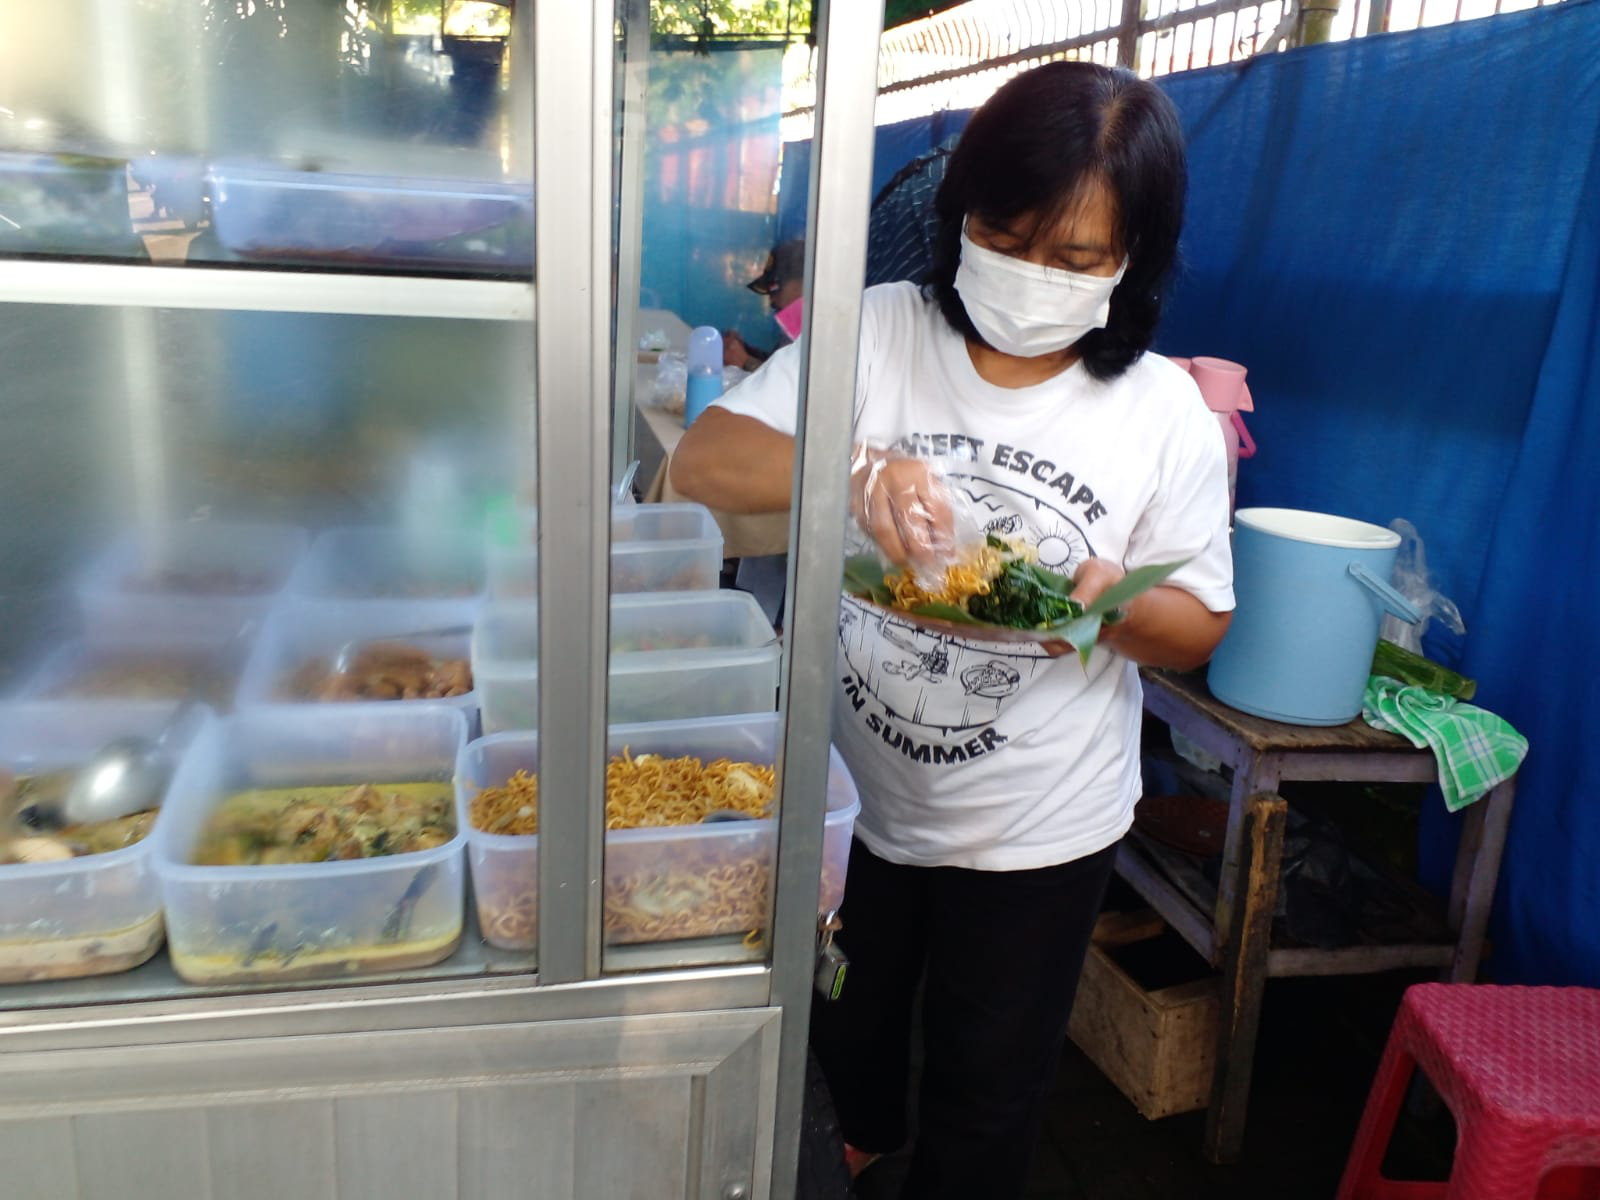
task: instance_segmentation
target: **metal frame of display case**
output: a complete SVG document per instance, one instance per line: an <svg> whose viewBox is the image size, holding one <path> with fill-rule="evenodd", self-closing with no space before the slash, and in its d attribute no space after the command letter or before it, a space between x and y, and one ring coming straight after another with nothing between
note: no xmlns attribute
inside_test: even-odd
<svg viewBox="0 0 1600 1200"><path fill-rule="evenodd" d="M471 977L346 984L298 990L127 1000L106 989L57 983L63 1002L0 1012L0 1105L30 1103L47 1113L71 1104L92 1073L133 1107L167 1087L174 1053L214 1043L219 1062L264 1063L261 1086L289 1089L319 1053L307 1039L324 1039L334 1062L343 1040L496 1029L514 1057L562 1059L553 1046L608 1046L596 1022L625 1017L636 1037L680 1045L689 1058L741 1054L753 1065L724 1097L758 1129L748 1175L720 1180L699 1160L691 1121L688 1177L698 1197L789 1196L796 1174L828 767L838 587L865 253L881 5L821 2L816 13L821 75L808 228L828 231L807 241L796 501L791 516L779 815L769 962L623 973L673 963L673 956L605 952L601 932L609 569L609 489L619 413L613 375L631 361L631 320L613 325L616 279L636 288L640 173L623 154L621 212L614 225L617 12L623 13L627 55L640 53L644 0L608 4L534 0L534 29L514 21L513 52L532 55L535 178L562 181L538 192L535 282L428 279L82 262L0 262L0 301L527 320L536 294L549 298L534 323L541 572L541 793L586 797L584 804L552 804L541 812L537 975L521 960L495 963ZM625 108L643 101L638 79L623 96ZM624 258L613 275L614 229ZM624 112L624 126L640 132L637 112ZM441 1079L459 1068L440 1058ZM0 1162L11 1141L0 1127Z"/></svg>

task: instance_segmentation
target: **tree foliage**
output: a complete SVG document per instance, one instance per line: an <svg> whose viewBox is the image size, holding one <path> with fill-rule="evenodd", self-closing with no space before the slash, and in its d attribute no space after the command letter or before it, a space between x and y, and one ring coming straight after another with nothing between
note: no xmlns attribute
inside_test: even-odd
<svg viewBox="0 0 1600 1200"><path fill-rule="evenodd" d="M811 28L812 0L651 0L651 28L654 33L679 36L718 37L763 36L790 34L805 35Z"/></svg>

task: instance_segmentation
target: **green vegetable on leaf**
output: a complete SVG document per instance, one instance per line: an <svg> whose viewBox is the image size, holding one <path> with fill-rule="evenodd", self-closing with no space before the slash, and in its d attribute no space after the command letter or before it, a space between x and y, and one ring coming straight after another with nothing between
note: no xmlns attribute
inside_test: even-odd
<svg viewBox="0 0 1600 1200"><path fill-rule="evenodd" d="M1122 619L1122 608L1138 595L1162 582L1181 566L1182 562L1145 566L1131 571L1087 606L1072 598L1073 581L1038 565L1002 539L989 534L986 544L1006 555L999 575L992 580L988 594L970 596L962 603L936 602L919 604L909 609L909 614L972 627L978 635L984 627L1029 630L1041 634L1040 641L1060 640L1072 645L1085 665L1104 625ZM894 607L894 592L887 582L882 564L873 555L856 555L845 563L843 588L849 594L885 607Z"/></svg>

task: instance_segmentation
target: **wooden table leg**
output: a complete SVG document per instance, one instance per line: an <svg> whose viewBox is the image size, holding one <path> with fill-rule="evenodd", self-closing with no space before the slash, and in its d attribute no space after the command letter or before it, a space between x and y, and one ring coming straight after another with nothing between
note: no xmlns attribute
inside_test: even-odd
<svg viewBox="0 0 1600 1200"><path fill-rule="evenodd" d="M1224 950L1216 1064L1202 1150L1209 1162L1220 1163L1235 1161L1241 1151L1259 1016L1265 982L1272 919L1276 903L1287 812L1286 802L1274 793L1254 793L1248 798L1241 858L1243 885L1236 908L1236 917Z"/></svg>
<svg viewBox="0 0 1600 1200"><path fill-rule="evenodd" d="M1455 957L1446 977L1451 982L1474 982L1479 967L1514 797L1515 777L1498 785L1467 810L1460 835L1448 911L1449 926L1457 937Z"/></svg>
<svg viewBox="0 0 1600 1200"><path fill-rule="evenodd" d="M1280 764L1275 756L1250 751L1235 762L1217 897L1212 921L1215 939L1212 966L1220 965L1223 947L1231 940L1237 920L1236 903L1245 881L1245 833L1250 796L1255 794L1275 792L1280 782Z"/></svg>

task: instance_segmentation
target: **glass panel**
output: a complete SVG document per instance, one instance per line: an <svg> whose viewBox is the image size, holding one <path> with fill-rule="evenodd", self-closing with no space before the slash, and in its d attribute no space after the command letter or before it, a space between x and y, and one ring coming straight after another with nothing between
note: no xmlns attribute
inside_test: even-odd
<svg viewBox="0 0 1600 1200"><path fill-rule="evenodd" d="M5 436L0 467L0 693L0 982L59 980L0 987L0 1008L170 994L186 984L209 990L530 968L531 958L484 947L462 881L467 865L454 788L457 754L477 721L470 630L487 584L483 531L514 513L530 457L532 335L520 322L6 304L2 313ZM104 769L110 746L127 768L120 781Z"/></svg>
<svg viewBox="0 0 1600 1200"><path fill-rule="evenodd" d="M527 75L513 60L509 4L472 0L91 0L64 6L0 0L0 251L0 255L72 255L173 263L198 262L527 277L532 265L532 190L528 164Z"/></svg>
<svg viewBox="0 0 1600 1200"><path fill-rule="evenodd" d="M632 399L615 435L630 440L640 465L634 489L613 516L609 759L604 904L605 968L614 971L764 959L775 845L777 704L787 513L755 518L713 512L674 493L666 467L684 429L685 409L735 383L786 338L773 319L775 308L799 295L799 244L777 253L782 114L788 49L805 43L806 15L785 29L782 5L736 6L747 26L716 29L710 37L674 2L649 5L653 38L624 38L625 71L644 69L646 81L623 97L643 110L623 113L619 179L639 181L636 193L619 196L618 277L639 287L617 301L630 310L638 351L619 357L619 385Z"/></svg>

